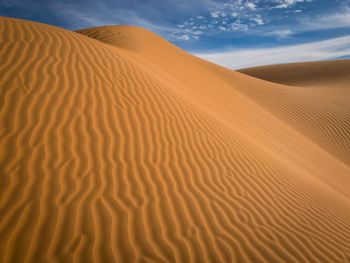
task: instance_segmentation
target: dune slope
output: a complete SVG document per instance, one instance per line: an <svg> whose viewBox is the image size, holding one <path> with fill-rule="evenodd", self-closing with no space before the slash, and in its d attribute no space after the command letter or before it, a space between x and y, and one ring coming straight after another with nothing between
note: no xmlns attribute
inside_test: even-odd
<svg viewBox="0 0 350 263"><path fill-rule="evenodd" d="M243 89L280 117L287 121L292 126L302 132L312 140L350 166L350 109L349 105L350 97L350 91L349 87L350 79L350 60L341 60L337 61L327 61L317 62L297 63L259 67L241 70L242 73L266 80L294 86L276 85L264 85L264 92L260 92L256 85Z"/></svg>
<svg viewBox="0 0 350 263"><path fill-rule="evenodd" d="M311 86L340 86L347 87L350 80L350 60L336 60L332 61L303 62L255 67L238 70L240 72L258 78L277 83L294 86L300 86L304 87Z"/></svg>
<svg viewBox="0 0 350 263"><path fill-rule="evenodd" d="M314 79L326 80L313 83L319 85L324 82L330 84L326 86L317 86L320 90L302 89L298 90L280 85L275 85L244 76L230 70L226 70L217 66L194 57L175 47L152 33L139 28L124 26L108 26L79 30L79 32L102 42L122 49L133 50L132 54L127 52L127 56L150 68L153 74L161 75L168 81L175 78L175 83L176 90L191 97L193 102L203 106L204 102L212 113L214 107L219 107L220 111L216 116L222 117L230 114L228 122L232 122L232 111L241 111L242 107L237 107L237 102L233 105L234 100L243 104L243 99L237 99L237 93L231 90L234 89L240 93L251 97L266 109L297 130L324 149L348 165L350 165L350 89L345 89L350 81L349 68L346 61L329 61L329 65L325 62L318 62L304 63L303 71L297 71L297 65L293 68L300 79L299 83L310 79L309 74ZM213 82L216 86L220 83L221 88L217 93L213 88ZM288 75L290 71L286 69L286 73L282 72L282 76ZM258 116L250 116L256 122L261 120L256 120ZM125 42L129 42L130 49L126 48ZM197 70L187 70L193 68ZM334 89L334 87L343 89Z"/></svg>
<svg viewBox="0 0 350 263"><path fill-rule="evenodd" d="M0 262L327 262L350 262L350 170L346 158L349 126L345 109L349 104L344 98L342 114L325 115L327 111L310 102L318 93L313 93L302 101L301 111L311 109L319 115L314 124L302 126L304 118L293 107L303 93L293 93L292 88L260 80L210 64L188 54L148 31L132 27L100 27L73 32L42 24L0 17L0 175ZM330 117L335 123L324 134L318 130ZM330 147L338 144L345 149L341 152ZM321 103L328 101L326 96L319 94ZM285 87L286 92L278 93L280 87Z"/></svg>

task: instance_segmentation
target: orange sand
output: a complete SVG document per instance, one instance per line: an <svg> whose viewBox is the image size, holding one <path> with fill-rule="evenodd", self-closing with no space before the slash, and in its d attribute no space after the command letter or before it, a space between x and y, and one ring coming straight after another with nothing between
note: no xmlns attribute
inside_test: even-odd
<svg viewBox="0 0 350 263"><path fill-rule="evenodd" d="M296 87L272 83L229 70L194 57L144 29L125 26L112 26L81 30L74 32L42 24L0 17L0 179L0 262L350 262L350 88L332 87L334 78L322 87Z"/></svg>
<svg viewBox="0 0 350 263"><path fill-rule="evenodd" d="M239 70L240 72L258 78L277 83L294 86L305 87L309 86L314 87L318 86L347 87L349 86L350 78L350 60L337 60L333 61L324 61L312 62L294 63L275 65L263 66L250 68Z"/></svg>

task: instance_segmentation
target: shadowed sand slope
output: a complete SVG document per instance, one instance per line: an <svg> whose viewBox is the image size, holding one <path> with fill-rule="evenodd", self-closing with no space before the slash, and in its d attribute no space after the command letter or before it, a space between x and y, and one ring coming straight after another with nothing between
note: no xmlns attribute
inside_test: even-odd
<svg viewBox="0 0 350 263"><path fill-rule="evenodd" d="M241 72L255 77L278 83L291 85L296 87L273 85L265 85L263 93L256 85L249 87L244 90L276 114L281 117L291 125L301 131L312 140L314 141L346 163L350 166L350 107L349 103L350 99L350 60L340 60L338 61L330 61L299 63L258 67L254 68L241 70Z"/></svg>
<svg viewBox="0 0 350 263"><path fill-rule="evenodd" d="M238 71L260 79L282 84L296 86L323 86L336 85L345 87L349 87L350 75L350 60L336 60L334 61L328 61L308 62L284 64L264 66L243 69Z"/></svg>
<svg viewBox="0 0 350 263"><path fill-rule="evenodd" d="M331 150L329 146L338 145L346 152L349 135L348 111L337 111L350 104L345 99L332 107L330 116L320 105L331 103L330 96L293 92L294 88L259 80L228 70L193 57L146 30L130 27L101 27L73 32L41 24L0 17L0 177L0 262L346 262L350 260L350 169L337 150ZM315 123L304 123L303 114L308 111L316 113ZM324 132L317 130L332 121L334 125ZM298 112L294 107L300 97L304 98ZM321 103L312 102L316 97ZM277 92L283 86L285 91Z"/></svg>

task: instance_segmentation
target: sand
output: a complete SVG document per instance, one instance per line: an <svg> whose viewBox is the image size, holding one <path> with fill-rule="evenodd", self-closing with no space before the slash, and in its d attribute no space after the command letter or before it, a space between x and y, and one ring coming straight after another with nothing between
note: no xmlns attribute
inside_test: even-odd
<svg viewBox="0 0 350 263"><path fill-rule="evenodd" d="M350 60L341 60L337 61L328 61L297 63L259 67L241 70L240 72L262 79L279 83L284 85L274 86L270 85L263 93L257 91L256 87L245 90L276 114L287 121L289 125L295 128L342 161L350 166Z"/></svg>
<svg viewBox="0 0 350 263"><path fill-rule="evenodd" d="M327 61L307 62L273 65L248 68L239 70L239 72L261 79L273 82L292 86L307 87L309 86L314 87L318 86L319 87L329 86L336 87L348 87L350 80L350 60L336 60L332 61Z"/></svg>
<svg viewBox="0 0 350 263"><path fill-rule="evenodd" d="M111 26L80 30L74 32L51 26L17 19L0 18L0 146L0 262L350 262L350 111L349 88L326 86L290 86L273 83L220 67L190 55L154 34L141 28L125 26ZM321 80L324 75L316 73Z"/></svg>

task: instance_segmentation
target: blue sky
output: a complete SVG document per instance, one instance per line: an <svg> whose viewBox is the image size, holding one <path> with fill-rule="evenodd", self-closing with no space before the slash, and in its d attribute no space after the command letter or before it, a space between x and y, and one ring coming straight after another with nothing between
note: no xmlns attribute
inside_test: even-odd
<svg viewBox="0 0 350 263"><path fill-rule="evenodd" d="M303 61L333 59L350 57L350 0L100 0L72 0L68 1L38 0L0 0L0 15L27 19L54 25L70 29L75 29L102 25L121 24L135 25L147 28L155 32L184 49L194 54L230 68L240 68L259 65Z"/></svg>

